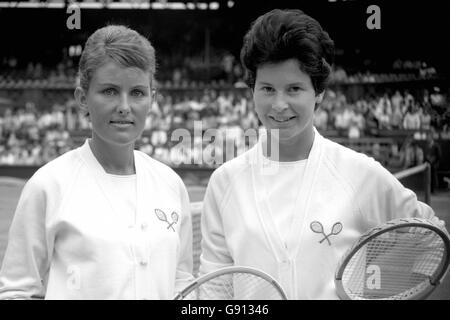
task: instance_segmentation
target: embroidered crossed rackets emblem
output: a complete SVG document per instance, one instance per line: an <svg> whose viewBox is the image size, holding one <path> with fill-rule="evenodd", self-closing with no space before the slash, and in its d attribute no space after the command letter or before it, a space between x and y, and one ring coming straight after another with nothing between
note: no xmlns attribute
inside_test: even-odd
<svg viewBox="0 0 450 320"><path fill-rule="evenodd" d="M319 243L322 243L325 239L331 247L331 243L329 238L331 235L335 235L339 234L342 230L343 226L341 222L336 222L332 227L331 233L327 235L325 234L323 226L319 221L313 221L310 225L311 230L316 233L320 233L324 235L324 238L319 241Z"/></svg>
<svg viewBox="0 0 450 320"><path fill-rule="evenodd" d="M172 222L169 222L166 215L163 211L159 209L155 209L155 213L158 219L168 224L167 229L171 228L175 233L175 228L174 230L173 225L177 223L179 218L179 216L176 212L172 212L171 215Z"/></svg>

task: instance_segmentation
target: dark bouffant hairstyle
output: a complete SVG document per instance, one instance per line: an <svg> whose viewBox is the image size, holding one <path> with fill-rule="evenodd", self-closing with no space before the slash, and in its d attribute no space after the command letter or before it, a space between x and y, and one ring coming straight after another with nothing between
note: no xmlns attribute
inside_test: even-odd
<svg viewBox="0 0 450 320"><path fill-rule="evenodd" d="M316 20L302 12L301 10L289 9L282 10L278 9L274 9L256 19L245 36L243 46L241 50L241 61L245 69L246 75L246 81L250 88L254 87L257 68L264 64L281 62L293 58L298 60L301 70L309 75L317 95L325 90L334 60L334 42L330 38L327 32L323 30L320 24Z"/></svg>

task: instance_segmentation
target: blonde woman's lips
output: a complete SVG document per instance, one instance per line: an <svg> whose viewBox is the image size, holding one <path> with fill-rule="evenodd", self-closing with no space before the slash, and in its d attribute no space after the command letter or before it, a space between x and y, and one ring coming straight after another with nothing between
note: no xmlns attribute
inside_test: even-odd
<svg viewBox="0 0 450 320"><path fill-rule="evenodd" d="M126 128L130 127L134 125L134 122L130 120L111 120L110 123L111 124L115 127L122 128Z"/></svg>

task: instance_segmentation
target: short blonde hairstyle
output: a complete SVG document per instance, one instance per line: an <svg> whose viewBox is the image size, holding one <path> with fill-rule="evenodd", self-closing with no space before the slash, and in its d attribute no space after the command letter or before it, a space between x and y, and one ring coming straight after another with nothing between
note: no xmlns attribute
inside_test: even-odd
<svg viewBox="0 0 450 320"><path fill-rule="evenodd" d="M78 74L80 82L80 86L87 92L94 73L97 69L109 61L113 61L124 67L135 67L150 73L151 86L154 81L154 77L156 70L155 50L149 41L143 36L134 30L122 25L109 25L95 31L88 39L86 43L79 62L79 67Z"/></svg>

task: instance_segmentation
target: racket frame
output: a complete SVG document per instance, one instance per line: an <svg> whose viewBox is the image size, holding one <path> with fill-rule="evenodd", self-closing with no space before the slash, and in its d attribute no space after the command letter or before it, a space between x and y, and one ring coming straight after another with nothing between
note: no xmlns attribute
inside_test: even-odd
<svg viewBox="0 0 450 320"><path fill-rule="evenodd" d="M430 229L439 235L443 241L445 251L444 254L444 258L430 279L430 283L431 285L418 296L411 296L411 299L425 299L437 286L446 274L450 261L450 239L448 233L439 226L427 219L419 218L398 218L390 221L380 226L372 228L361 236L351 248L349 248L338 265L335 275L335 285L339 297L344 300L353 300L347 294L342 282L342 277L346 266L349 261L359 250L362 247L371 240L379 235L390 231L394 229L409 227L418 227Z"/></svg>
<svg viewBox="0 0 450 320"><path fill-rule="evenodd" d="M174 298L174 300L182 300L193 291L201 285L206 282L212 279L223 275L237 273L246 273L250 274L255 275L262 278L274 286L280 294L282 300L287 300L287 297L282 287L273 277L266 273L258 269L252 267L240 266L227 266L219 269L208 273L201 276L197 278L191 283L182 290L183 291L178 292Z"/></svg>

